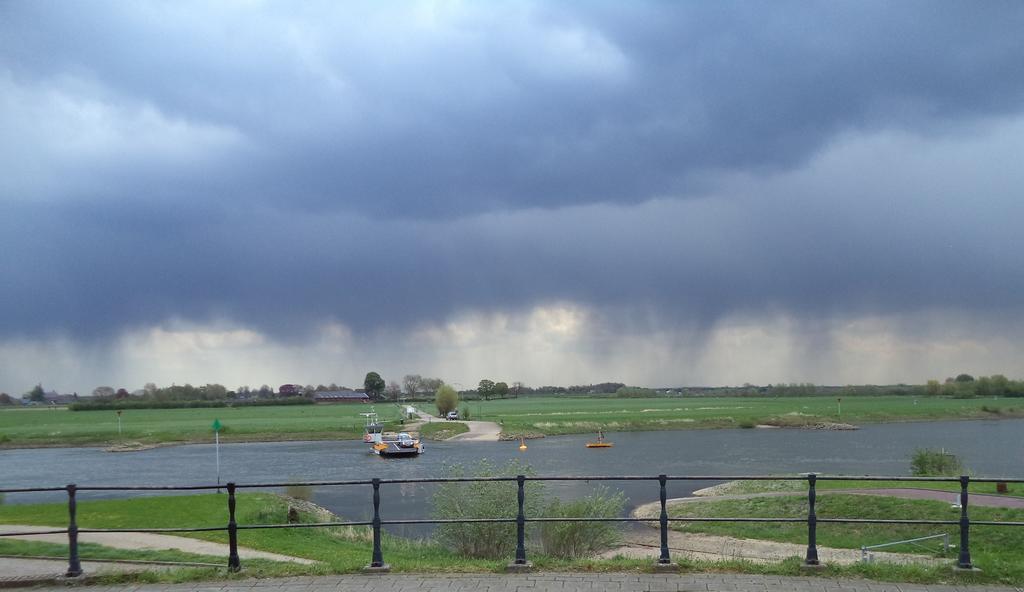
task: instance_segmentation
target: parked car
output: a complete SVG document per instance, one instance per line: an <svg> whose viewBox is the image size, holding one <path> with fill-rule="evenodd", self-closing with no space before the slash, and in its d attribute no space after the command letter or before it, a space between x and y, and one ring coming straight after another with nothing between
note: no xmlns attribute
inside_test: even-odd
<svg viewBox="0 0 1024 592"><path fill-rule="evenodd" d="M448 420L458 420L459 418L458 411L451 411L447 413L446 418Z"/></svg>

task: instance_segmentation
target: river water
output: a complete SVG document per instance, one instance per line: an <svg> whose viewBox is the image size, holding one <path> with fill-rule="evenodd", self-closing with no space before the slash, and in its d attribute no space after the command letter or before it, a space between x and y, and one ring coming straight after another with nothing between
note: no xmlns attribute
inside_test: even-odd
<svg viewBox="0 0 1024 592"><path fill-rule="evenodd" d="M431 477L442 475L447 464L470 465L485 458L499 465L516 458L530 465L537 475L742 475L803 473L909 475L909 458L916 448L943 448L958 455L972 474L980 476L1024 476L1024 420L1003 420L881 424L867 425L856 431L823 431L772 429L741 429L608 433L613 449L588 449L583 446L593 435L560 436L528 441L528 451L518 451L518 442L427 442L425 453L415 458L385 459L368 454L366 445L353 441L290 442L221 444L221 480L243 483ZM167 447L134 452L108 453L96 447L0 450L0 484L2 488L78 485L196 485L216 482L214 445ZM385 519L427 518L433 485L382 485L382 515ZM316 488L315 501L350 520L368 519L371 512L369 486ZM610 482L605 485L624 491L631 507L658 499L657 482ZM588 493L596 484L585 482L548 484L549 491L566 499ZM63 493L49 494L7 494L7 503L63 500ZM681 497L714 482L670 482L668 496ZM396 526L394 533L421 534L422 530ZM82 500L112 495L83 492Z"/></svg>

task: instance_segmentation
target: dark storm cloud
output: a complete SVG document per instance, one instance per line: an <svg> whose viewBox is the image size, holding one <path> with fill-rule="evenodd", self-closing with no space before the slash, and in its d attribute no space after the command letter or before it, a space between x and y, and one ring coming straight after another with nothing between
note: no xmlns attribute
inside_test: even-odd
<svg viewBox="0 0 1024 592"><path fill-rule="evenodd" d="M431 10L428 5L327 5L302 10L282 3L258 11L201 5L96 3L69 6L41 2L6 4L2 62L16 83L45 85L64 75L94 81L103 102L150 105L170 119L232 131L241 140L220 154L214 180L195 183L173 167L123 171L109 160L77 175L100 178L104 198L134 199L142 187L178 187L167 199L265 203L323 211L350 210L373 216L448 217L498 209L604 202L636 203L654 197L706 191L706 174L723 170L775 170L803 163L838 132L886 127L925 129L952 121L1017 111L1024 95L1023 7L1015 3L763 3L576 3L568 5L490 4ZM62 185L64 196L84 190Z"/></svg>
<svg viewBox="0 0 1024 592"><path fill-rule="evenodd" d="M209 4L0 4L0 90L4 179L0 179L0 337L68 333L84 339L178 318L194 321L235 321L300 341L313 324L334 319L360 330L438 320L465 310L512 310L564 299L606 311L609 330L677 322L707 324L732 311L783 311L807 317L951 307L991 312L1014 307L1024 279L1013 255L1024 251L1012 222L1023 213L1014 188L1013 163L993 162L1003 147L957 150L957 138L972 138L981 122L1019 116L1024 96L1024 9L1018 3L623 3L418 5L272 5L253 11ZM963 171L924 161L902 181L898 149L879 161L859 153L847 166L772 185L759 179L799 170L846 137L904 131L948 143ZM946 186L920 188L939 178Z"/></svg>

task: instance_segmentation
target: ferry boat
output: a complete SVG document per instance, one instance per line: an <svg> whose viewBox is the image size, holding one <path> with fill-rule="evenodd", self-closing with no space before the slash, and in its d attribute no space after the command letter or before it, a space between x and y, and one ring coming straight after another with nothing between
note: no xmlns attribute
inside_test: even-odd
<svg viewBox="0 0 1024 592"><path fill-rule="evenodd" d="M422 453L424 449L423 444L406 432L396 433L383 433L383 426L375 412L361 414L366 418L365 426L364 441L370 445L370 452L380 456L391 457L415 456Z"/></svg>
<svg viewBox="0 0 1024 592"><path fill-rule="evenodd" d="M609 448L614 445L610 442L605 441L604 432L599 430L596 442L587 442L586 445L587 448Z"/></svg>

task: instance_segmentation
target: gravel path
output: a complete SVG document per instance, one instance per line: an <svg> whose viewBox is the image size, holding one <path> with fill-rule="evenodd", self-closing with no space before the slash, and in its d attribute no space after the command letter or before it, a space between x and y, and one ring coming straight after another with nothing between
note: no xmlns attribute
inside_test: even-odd
<svg viewBox="0 0 1024 592"><path fill-rule="evenodd" d="M225 544L177 536L149 533L119 533L79 533L79 542L99 544L110 548L134 550L174 550L218 557L228 558L229 546ZM291 562L309 565L316 564L313 560L239 547L238 551L240 559L262 559ZM31 540L67 544L67 534L38 534L3 538L12 539ZM0 525L0 532L33 532L53 530L54 527L11 525Z"/></svg>
<svg viewBox="0 0 1024 592"><path fill-rule="evenodd" d="M465 424L470 430L447 439L446 441L498 441L501 430L501 426L495 422L477 421L470 421L460 420L460 422ZM414 425L418 429L425 421L446 421L440 418L434 418L418 410L417 413L421 421Z"/></svg>
<svg viewBox="0 0 1024 592"><path fill-rule="evenodd" d="M498 441L501 430L501 426L495 422L477 421L463 421L469 428L468 432L462 433L449 438L448 441Z"/></svg>

